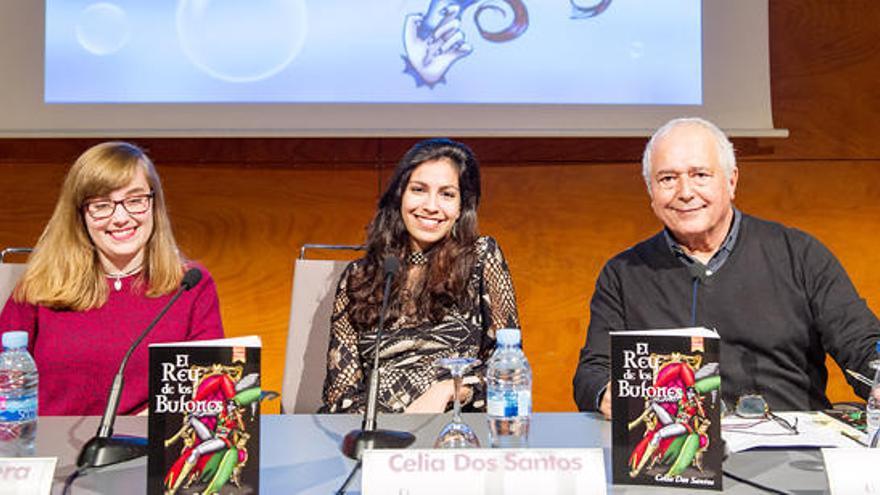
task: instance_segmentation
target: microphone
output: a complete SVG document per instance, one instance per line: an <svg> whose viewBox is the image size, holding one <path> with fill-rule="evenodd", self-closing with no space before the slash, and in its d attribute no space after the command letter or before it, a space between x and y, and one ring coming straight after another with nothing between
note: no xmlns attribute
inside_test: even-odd
<svg viewBox="0 0 880 495"><path fill-rule="evenodd" d="M406 448L416 440L412 433L387 430L377 430L376 425L379 379L379 353L382 342L382 333L385 321L389 300L391 282L400 269L400 261L395 257L386 255L383 266L385 283L383 295L383 300L376 337L373 364L370 374L367 402L361 429L349 432L343 440L342 451L349 458L360 460L364 450L375 448Z"/></svg>
<svg viewBox="0 0 880 495"><path fill-rule="evenodd" d="M381 339L388 303L391 282L399 270L400 265L398 258L391 256L387 256L384 260L383 271L384 273L385 285L383 296L383 304L380 316L379 325L377 332L374 354L374 360L370 376L370 381L368 389L368 396L365 414L362 424L362 429L366 431L372 431L376 429L377 404L378 400L379 358L379 352L381 343Z"/></svg>
<svg viewBox="0 0 880 495"><path fill-rule="evenodd" d="M191 268L184 274L180 287L160 312L139 336L129 348L122 361L111 385L108 396L107 403L97 434L84 445L77 458L77 466L79 470L96 467L100 467L125 461L146 455L147 445L146 439L129 436L113 436L113 428L124 383L124 371L130 357L136 348L180 297L185 292L191 289L199 283L202 277L201 271L196 268Z"/></svg>
<svg viewBox="0 0 880 495"><path fill-rule="evenodd" d="M687 265L687 268L692 280L699 280L703 284L707 283L708 277L705 267L701 263L694 262Z"/></svg>
<svg viewBox="0 0 880 495"><path fill-rule="evenodd" d="M709 277L704 266L698 262L686 263L687 269L692 281L691 320L691 326L696 326L697 322L697 304L698 288L700 284L706 285L709 279Z"/></svg>

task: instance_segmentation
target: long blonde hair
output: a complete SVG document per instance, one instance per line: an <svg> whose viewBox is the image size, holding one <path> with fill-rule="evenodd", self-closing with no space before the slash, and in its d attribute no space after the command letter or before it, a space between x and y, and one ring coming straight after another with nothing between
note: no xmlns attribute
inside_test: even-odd
<svg viewBox="0 0 880 495"><path fill-rule="evenodd" d="M154 194L152 207L153 229L145 248L145 262L140 281L145 284L147 296L156 297L174 291L181 283L184 260L178 252L167 213L162 186L154 165L141 148L126 142L106 142L94 146L85 151L71 167L65 179L54 211L29 258L27 268L13 295L15 301L55 308L79 311L101 307L107 301L108 289L106 278L98 257L98 253L86 229L83 208L84 201L92 197L105 195L130 183L141 167Z"/></svg>

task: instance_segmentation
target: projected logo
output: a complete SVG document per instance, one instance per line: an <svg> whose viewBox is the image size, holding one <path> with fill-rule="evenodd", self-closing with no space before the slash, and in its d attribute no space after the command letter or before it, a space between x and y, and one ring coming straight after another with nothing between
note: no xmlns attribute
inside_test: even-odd
<svg viewBox="0 0 880 495"><path fill-rule="evenodd" d="M475 7L473 18L481 37L489 42L502 43L515 39L525 32L529 23L528 12L522 0L502 0L494 2L485 0L432 0L426 12L410 14L405 17L403 29L405 73L414 77L417 87L425 86L432 88L440 82L446 82L445 76L455 62L473 53L473 47L466 41L464 33L461 29L463 13L471 7ZM572 7L572 20L598 16L608 8L612 0L603 0L586 4L573 0L569 0ZM507 26L493 27L500 22L507 22Z"/></svg>
<svg viewBox="0 0 880 495"><path fill-rule="evenodd" d="M701 0L184 0L162 1L130 0L45 0L44 101L50 104L145 103L442 104L700 104L702 100L702 47Z"/></svg>

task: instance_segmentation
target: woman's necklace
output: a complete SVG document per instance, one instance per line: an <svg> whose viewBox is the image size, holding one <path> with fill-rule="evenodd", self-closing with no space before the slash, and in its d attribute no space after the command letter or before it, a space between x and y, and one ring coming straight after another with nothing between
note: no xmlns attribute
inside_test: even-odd
<svg viewBox="0 0 880 495"><path fill-rule="evenodd" d="M424 252L420 251L416 251L411 253L407 256L406 260L408 264L417 266L424 265L428 264L428 257Z"/></svg>
<svg viewBox="0 0 880 495"><path fill-rule="evenodd" d="M116 291L120 291L122 288L122 283L121 279L129 276L134 274L138 272L143 268L143 263L130 270L124 272L110 273L105 273L106 278L114 278L113 286Z"/></svg>

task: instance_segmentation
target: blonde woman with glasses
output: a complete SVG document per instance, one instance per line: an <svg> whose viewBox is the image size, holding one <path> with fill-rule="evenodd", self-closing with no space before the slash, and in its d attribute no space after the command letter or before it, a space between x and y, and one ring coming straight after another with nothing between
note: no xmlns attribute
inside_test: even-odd
<svg viewBox="0 0 880 495"><path fill-rule="evenodd" d="M185 270L196 266L202 273L202 281L183 295L132 354L125 373L126 384L118 409L121 414L134 414L146 408L148 396L148 347L149 343L219 338L223 336L216 286L204 267L186 260L178 251L168 218L161 183L153 163L139 147L123 142L107 142L91 147L76 160L65 178L56 207L29 259L27 269L0 315L0 332L25 329L29 334L29 348L40 371L39 412L43 415L101 415L114 372L128 348L179 288Z"/></svg>

